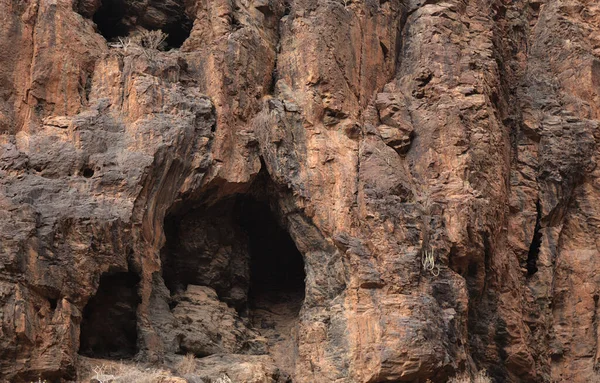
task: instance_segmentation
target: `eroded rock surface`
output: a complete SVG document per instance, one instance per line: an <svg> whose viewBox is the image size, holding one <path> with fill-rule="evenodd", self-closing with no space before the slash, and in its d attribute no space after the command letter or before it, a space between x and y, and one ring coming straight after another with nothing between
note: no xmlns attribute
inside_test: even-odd
<svg viewBox="0 0 600 383"><path fill-rule="evenodd" d="M216 354L240 354L244 353L255 354L267 354L266 340L248 328L238 316L234 309L228 307L226 303L220 302L215 291L208 287L188 285L186 292L173 298L179 303L172 311L176 320L175 331L180 341L180 351L201 356L206 356Z"/></svg>
<svg viewBox="0 0 600 383"><path fill-rule="evenodd" d="M459 373L486 370L495 382L589 382L598 379L599 224L600 174L597 166L600 108L600 6L591 0L451 0L443 1L397 0L168 0L0 0L0 378L12 382L77 380L77 354L108 358L123 357L168 366L188 352L196 354L197 379L227 378L237 382L424 382L443 382ZM160 50L129 45L127 37L159 28L170 35ZM112 325L103 340L101 312ZM125 298L109 300L111 292Z"/></svg>

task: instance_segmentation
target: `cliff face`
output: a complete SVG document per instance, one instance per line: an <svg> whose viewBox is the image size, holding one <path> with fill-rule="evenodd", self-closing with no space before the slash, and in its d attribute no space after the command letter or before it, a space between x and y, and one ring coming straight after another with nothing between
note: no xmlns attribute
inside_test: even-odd
<svg viewBox="0 0 600 383"><path fill-rule="evenodd" d="M459 373L486 370L495 382L590 382L597 378L600 356L597 314L600 291L600 170L596 167L600 112L600 7L595 0L329 0L0 0L0 271L0 378L10 381L77 379L77 355L170 364L186 353L196 354L199 374L225 373L240 382L425 382L442 382ZM162 29L170 35L158 50L129 43L146 30Z"/></svg>

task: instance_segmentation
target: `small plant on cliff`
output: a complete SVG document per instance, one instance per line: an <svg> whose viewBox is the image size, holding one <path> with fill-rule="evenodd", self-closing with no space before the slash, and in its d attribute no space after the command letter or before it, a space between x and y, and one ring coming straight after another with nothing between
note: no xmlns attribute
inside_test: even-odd
<svg viewBox="0 0 600 383"><path fill-rule="evenodd" d="M253 134L248 136L248 141L246 145L259 145L258 137L266 138L269 139L262 142L270 142L279 145L284 138L283 134L281 129L278 129L278 120L276 112L272 110L269 110L269 106L265 106L255 117L252 121Z"/></svg>
<svg viewBox="0 0 600 383"><path fill-rule="evenodd" d="M195 356L193 353L189 353L177 364L176 369L179 374L184 375L190 374L196 371L196 365Z"/></svg>
<svg viewBox="0 0 600 383"><path fill-rule="evenodd" d="M225 374L222 374L220 377L215 380L214 379L214 383L233 383L231 379Z"/></svg>
<svg viewBox="0 0 600 383"><path fill-rule="evenodd" d="M175 376L168 370L138 364L119 361L98 360L82 357L79 358L78 365L79 381L86 382L92 381L98 383L159 383L167 381Z"/></svg>
<svg viewBox="0 0 600 383"><path fill-rule="evenodd" d="M485 370L479 372L472 377L466 372L449 379L447 383L492 383L491 379Z"/></svg>
<svg viewBox="0 0 600 383"><path fill-rule="evenodd" d="M160 30L155 30L151 31L147 30L143 30L132 38L134 44L147 49L157 50L162 47L168 35Z"/></svg>
<svg viewBox="0 0 600 383"><path fill-rule="evenodd" d="M126 37L118 37L119 42L120 43L113 46L123 48L124 53L127 54L132 44L132 42L130 38Z"/></svg>
<svg viewBox="0 0 600 383"><path fill-rule="evenodd" d="M422 253L422 261L423 269L432 273L432 275L437 276L439 275L440 271L440 269L438 265L436 265L435 258L435 252L433 248L429 249L431 250L424 250Z"/></svg>
<svg viewBox="0 0 600 383"><path fill-rule="evenodd" d="M168 35L160 30L143 30L134 33L133 36L124 37L119 37L119 44L115 45L115 47L122 47L126 55L131 48L141 48L144 54L151 60L155 55L156 51L164 49L166 39L168 38Z"/></svg>

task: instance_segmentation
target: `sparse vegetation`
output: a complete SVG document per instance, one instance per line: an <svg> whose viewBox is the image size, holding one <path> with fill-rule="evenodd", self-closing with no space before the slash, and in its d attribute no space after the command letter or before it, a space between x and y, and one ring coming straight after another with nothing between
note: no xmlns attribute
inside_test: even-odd
<svg viewBox="0 0 600 383"><path fill-rule="evenodd" d="M440 272L440 268L437 264L436 266L435 257L435 252L433 248L429 249L431 250L423 250L422 255L422 261L423 269L432 273L432 275L437 276L438 276Z"/></svg>
<svg viewBox="0 0 600 383"><path fill-rule="evenodd" d="M116 44L112 44L111 46L123 49L125 54L134 49L141 49L144 54L150 59L154 57L157 51L165 49L165 42L168 37L168 35L160 30L145 30L145 29L135 33L131 36L118 38L119 42Z"/></svg>
<svg viewBox="0 0 600 383"><path fill-rule="evenodd" d="M143 48L150 49L154 50L163 49L163 44L167 38L169 36L160 30L156 30L150 31L146 30L142 30L140 33L136 34L132 37L132 42L137 45Z"/></svg>
<svg viewBox="0 0 600 383"><path fill-rule="evenodd" d="M189 353L177 364L176 369L179 374L184 375L190 374L195 372L196 368L196 365L195 356L193 353Z"/></svg>
<svg viewBox="0 0 600 383"><path fill-rule="evenodd" d="M79 370L80 382L89 382L92 380L102 383L108 382L115 383L159 383L168 378L173 376L169 371L156 368L149 368L139 364L104 360L100 362L92 359L84 358L80 358L78 372Z"/></svg>
<svg viewBox="0 0 600 383"><path fill-rule="evenodd" d="M284 139L280 129L274 129L278 124L277 115L275 111L269 110L268 106L265 106L255 117L252 121L253 134L248 136L249 141L247 143L248 146L254 145L258 145L258 142L257 138L266 135L270 139L267 142L278 144Z"/></svg>
<svg viewBox="0 0 600 383"><path fill-rule="evenodd" d="M436 263L436 258L435 249L431 244L430 232L431 230L430 226L431 222L433 201L432 196L432 192L430 188L426 187L420 191L417 188L413 189L413 193L416 197L417 203L421 211L423 222L423 239L421 253L421 260L424 271L429 271L432 275L437 277L440 273L440 267Z"/></svg>
<svg viewBox="0 0 600 383"><path fill-rule="evenodd" d="M118 37L119 43L114 47L119 47L123 49L125 54L127 54L132 43L132 41L130 38L126 37Z"/></svg>
<svg viewBox="0 0 600 383"><path fill-rule="evenodd" d="M98 383L162 383L169 382L173 383L186 381L190 383L234 383L226 373L222 372L210 377L202 376L197 374L195 355L190 353L184 357L172 368L166 366L162 368L152 367L139 363L125 361L107 360L97 359L80 356L78 362L77 368L79 376L76 382L87 383L91 382ZM29 383L50 383L42 379Z"/></svg>
<svg viewBox="0 0 600 383"><path fill-rule="evenodd" d="M449 379L447 383L492 383L491 379L485 370L479 372L472 377L467 373L465 372L454 377Z"/></svg>

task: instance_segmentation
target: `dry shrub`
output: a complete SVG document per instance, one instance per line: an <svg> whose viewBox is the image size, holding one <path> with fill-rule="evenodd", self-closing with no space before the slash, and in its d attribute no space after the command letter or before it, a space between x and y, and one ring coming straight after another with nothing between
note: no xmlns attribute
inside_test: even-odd
<svg viewBox="0 0 600 383"><path fill-rule="evenodd" d="M466 372L449 379L447 383L492 383L492 379L488 376L486 371L481 371L474 375L472 379L471 376Z"/></svg>
<svg viewBox="0 0 600 383"><path fill-rule="evenodd" d="M143 29L143 30L136 32L131 36L125 37L119 37L119 44L116 45L122 47L126 55L129 50L135 51L135 49L141 49L148 58L153 58L157 50L164 50L164 43L168 36L168 35L160 30L155 30L151 31Z"/></svg>
<svg viewBox="0 0 600 383"><path fill-rule="evenodd" d="M268 106L265 106L255 117L252 122L252 125L255 131L265 130L268 131L272 130L273 126L277 125L278 121L276 112L269 110Z"/></svg>
<svg viewBox="0 0 600 383"><path fill-rule="evenodd" d="M188 353L176 366L175 368L178 373L182 375L186 375L189 374L194 373L196 369L196 365L195 356L193 353Z"/></svg>
<svg viewBox="0 0 600 383"><path fill-rule="evenodd" d="M475 376L473 380L473 383L492 383L492 381L490 377L488 376L486 371L482 371L475 375Z"/></svg>
<svg viewBox="0 0 600 383"><path fill-rule="evenodd" d="M160 30L155 30L151 31L147 30L142 30L141 32L134 35L131 39L132 43L139 46L143 48L157 50L162 47L162 45L165 41L168 35Z"/></svg>
<svg viewBox="0 0 600 383"><path fill-rule="evenodd" d="M251 123L255 136L252 142L248 142L248 145L257 144L259 141L264 142L279 143L283 140L283 135L278 127L278 119L276 111L269 110L269 106L265 106L254 118Z"/></svg>
<svg viewBox="0 0 600 383"><path fill-rule="evenodd" d="M155 368L147 368L138 364L104 360L100 361L87 358L80 358L79 363L78 370L80 374L79 382L89 382L93 379L101 383L105 382L118 383L161 383L167 378L172 376L168 371Z"/></svg>

